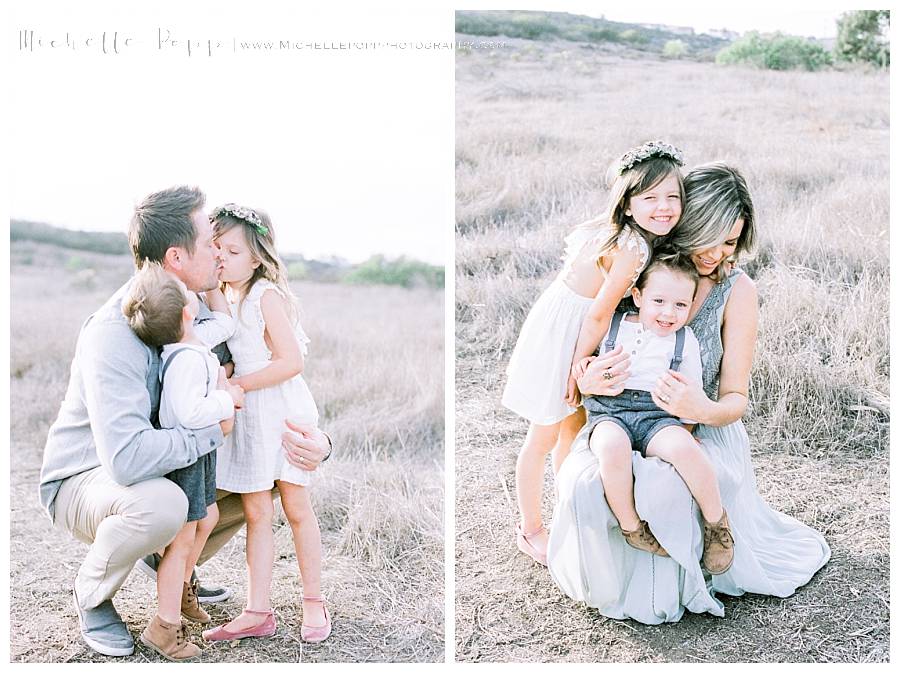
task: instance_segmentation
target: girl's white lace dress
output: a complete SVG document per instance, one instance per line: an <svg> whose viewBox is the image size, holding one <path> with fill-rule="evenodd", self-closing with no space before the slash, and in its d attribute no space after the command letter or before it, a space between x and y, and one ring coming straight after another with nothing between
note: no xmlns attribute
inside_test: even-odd
<svg viewBox="0 0 900 673"><path fill-rule="evenodd" d="M311 480L311 473L292 466L284 459L281 435L289 428L283 423L285 419L314 425L318 423L318 413L315 402L302 376L298 375L278 385L245 393L244 407L236 412L234 430L218 453L216 478L218 488L238 493L254 492L272 489L275 479L301 485L308 485ZM235 332L227 342L235 364L234 376L242 376L261 369L270 363L271 354L263 338L265 327L260 301L264 292L269 289L284 295L279 288L268 280L260 279L254 285L238 311L238 305L230 292L226 293L236 324ZM305 358L309 341L298 321L295 326L295 335Z"/></svg>

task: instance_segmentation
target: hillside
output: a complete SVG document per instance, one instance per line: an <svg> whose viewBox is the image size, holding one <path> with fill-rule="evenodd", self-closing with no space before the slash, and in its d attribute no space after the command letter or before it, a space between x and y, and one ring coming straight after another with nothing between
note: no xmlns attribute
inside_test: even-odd
<svg viewBox="0 0 900 673"><path fill-rule="evenodd" d="M325 260L307 258L299 254L286 253L281 255L291 280L307 280L321 282L348 282L360 284L380 284L442 288L444 283L444 268L404 257L388 258L382 255L374 255L364 262L355 265L336 257ZM26 265L30 249L35 245L56 247L65 262L64 251L76 251L94 255L131 255L125 233L76 231L53 226L45 223L18 219L10 219L10 242L16 245L14 251ZM85 267L87 257L79 254L68 255L68 266Z"/></svg>
<svg viewBox="0 0 900 673"><path fill-rule="evenodd" d="M585 46L604 46L619 51L633 51L661 55L667 42L678 40L688 48L684 57L704 61L713 61L717 52L729 44L730 40L706 34L695 33L693 29L674 26L651 26L647 24L626 23L559 12L509 11L457 11L456 16L456 33L477 36L501 36L534 40L561 40L585 43Z"/></svg>

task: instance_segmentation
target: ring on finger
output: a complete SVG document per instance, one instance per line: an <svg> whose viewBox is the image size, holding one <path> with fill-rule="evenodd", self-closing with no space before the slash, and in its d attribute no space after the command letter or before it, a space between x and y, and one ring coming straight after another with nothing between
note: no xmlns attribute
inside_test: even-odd
<svg viewBox="0 0 900 673"><path fill-rule="evenodd" d="M608 381L612 380L613 376L610 370L608 369L603 372L602 377L603 379Z"/></svg>

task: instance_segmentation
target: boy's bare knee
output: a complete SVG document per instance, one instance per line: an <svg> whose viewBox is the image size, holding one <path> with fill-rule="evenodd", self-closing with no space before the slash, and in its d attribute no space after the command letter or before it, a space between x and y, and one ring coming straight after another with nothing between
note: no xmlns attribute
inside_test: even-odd
<svg viewBox="0 0 900 673"><path fill-rule="evenodd" d="M604 465L615 467L630 466L632 457L632 447L624 433L620 436L610 432L595 432L590 436L590 445L593 452Z"/></svg>
<svg viewBox="0 0 900 673"><path fill-rule="evenodd" d="M680 465L684 465L697 460L701 453L699 447L691 435L685 433L686 436L670 436L665 438L661 437L654 447L648 447L648 455L652 453L656 455L677 468Z"/></svg>

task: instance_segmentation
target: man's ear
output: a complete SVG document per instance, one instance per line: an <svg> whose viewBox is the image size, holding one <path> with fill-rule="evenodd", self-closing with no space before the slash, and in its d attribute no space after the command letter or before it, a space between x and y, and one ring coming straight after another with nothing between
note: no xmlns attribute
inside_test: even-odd
<svg viewBox="0 0 900 673"><path fill-rule="evenodd" d="M635 287L631 290L632 294L632 298L636 307L640 308L641 304L641 293L639 288Z"/></svg>
<svg viewBox="0 0 900 673"><path fill-rule="evenodd" d="M164 256L164 266L174 270L181 270L182 266L182 261L184 257L184 252L181 248L172 246L167 249Z"/></svg>

